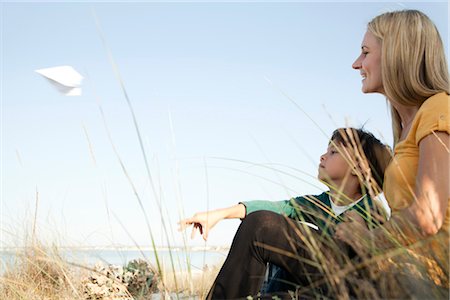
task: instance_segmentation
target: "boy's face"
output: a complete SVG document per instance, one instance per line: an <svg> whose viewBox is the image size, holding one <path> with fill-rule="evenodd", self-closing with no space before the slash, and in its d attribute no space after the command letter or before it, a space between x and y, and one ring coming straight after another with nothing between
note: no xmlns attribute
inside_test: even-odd
<svg viewBox="0 0 450 300"><path fill-rule="evenodd" d="M351 171L349 164L346 160L342 153L345 149L343 145L339 143L334 141L334 143L330 142L326 152L320 158L320 162L318 170L318 179L331 184L340 184L344 179L350 175Z"/></svg>

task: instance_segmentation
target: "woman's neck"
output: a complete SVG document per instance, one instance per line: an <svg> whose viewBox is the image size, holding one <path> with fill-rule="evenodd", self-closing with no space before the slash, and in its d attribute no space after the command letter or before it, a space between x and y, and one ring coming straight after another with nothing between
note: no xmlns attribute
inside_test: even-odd
<svg viewBox="0 0 450 300"><path fill-rule="evenodd" d="M407 106L396 103L391 102L393 106L396 110L398 113L400 117L402 128L402 135L406 134L409 130L411 126L413 120L416 115L419 108L418 106Z"/></svg>

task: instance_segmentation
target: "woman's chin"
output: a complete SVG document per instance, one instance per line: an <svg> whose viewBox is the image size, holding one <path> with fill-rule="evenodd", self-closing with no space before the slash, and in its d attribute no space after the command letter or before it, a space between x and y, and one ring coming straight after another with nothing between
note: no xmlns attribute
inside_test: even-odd
<svg viewBox="0 0 450 300"><path fill-rule="evenodd" d="M361 88L361 90L364 94L371 93L377 93L384 94L384 90L382 86L378 86L376 87L372 86L372 87L369 86L363 82L363 84Z"/></svg>
<svg viewBox="0 0 450 300"><path fill-rule="evenodd" d="M372 91L370 89L363 85L361 89L362 92L366 94L367 93L371 93Z"/></svg>

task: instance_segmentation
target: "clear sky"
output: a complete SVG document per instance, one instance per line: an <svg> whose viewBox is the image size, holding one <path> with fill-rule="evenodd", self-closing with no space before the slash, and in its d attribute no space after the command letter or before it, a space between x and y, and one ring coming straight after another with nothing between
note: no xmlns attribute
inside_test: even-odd
<svg viewBox="0 0 450 300"><path fill-rule="evenodd" d="M150 236L136 196L114 152L115 147L143 204L158 245L168 245L161 224L164 219L173 246L182 244L182 235L176 231L179 218L210 208L219 208L252 199L280 200L303 194L318 193L326 188L315 179L319 157L326 149L329 135L340 125L364 126L387 143L392 143L387 105L382 95L362 95L360 74L350 67L358 55L367 22L376 15L389 10L412 8L425 12L436 24L446 45L448 41L448 3L419 2L274 3L268 2L240 3L162 3L157 2L121 3L1 3L1 98L2 102L1 129L1 246L20 243L25 231L30 234L38 191L37 233L42 239L64 245L93 245L132 244L150 245ZM59 93L33 70L70 64L84 76L82 97L68 97ZM131 114L96 24L94 13L98 19L107 45L116 63L135 112L155 190L151 186ZM229 245L239 222L223 221L211 233L208 245ZM114 145L110 144L99 108L103 111ZM198 237L188 245L203 245L203 240ZM163 214L158 210L157 201L161 201ZM285 95L296 101L297 107Z"/></svg>

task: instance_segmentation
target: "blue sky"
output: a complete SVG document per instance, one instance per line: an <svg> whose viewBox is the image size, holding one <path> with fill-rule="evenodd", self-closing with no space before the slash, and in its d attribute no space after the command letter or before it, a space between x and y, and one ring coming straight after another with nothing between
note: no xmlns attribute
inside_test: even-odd
<svg viewBox="0 0 450 300"><path fill-rule="evenodd" d="M131 114L96 25L94 13L99 20L104 37L117 65L135 111L158 198L163 208L163 218L173 233L169 232L172 246L182 244L182 235L176 232L176 223L181 215L190 216L196 211L227 206L249 199L280 200L303 194L318 193L326 188L315 180L319 157L326 149L329 134L338 126L364 126L391 145L390 121L383 95L362 95L360 72L351 69L351 64L358 55L367 22L377 14L390 10L409 8L422 10L436 23L446 46L448 42L448 4L427 2L279 3L158 3L1 3L2 23L2 139L1 244L9 245L31 229L37 189L39 197L37 215L38 233L42 239L65 245L92 245L131 244L150 245L150 240L143 214L110 144L99 109L100 105L115 146L144 204L157 244L167 245L161 226L161 219L148 178ZM82 97L68 97L61 95L33 70L59 65L71 65L84 76ZM240 221L224 221L211 232L208 245L228 245ZM199 237L189 245L204 245ZM297 108L283 93L289 95L301 109Z"/></svg>

